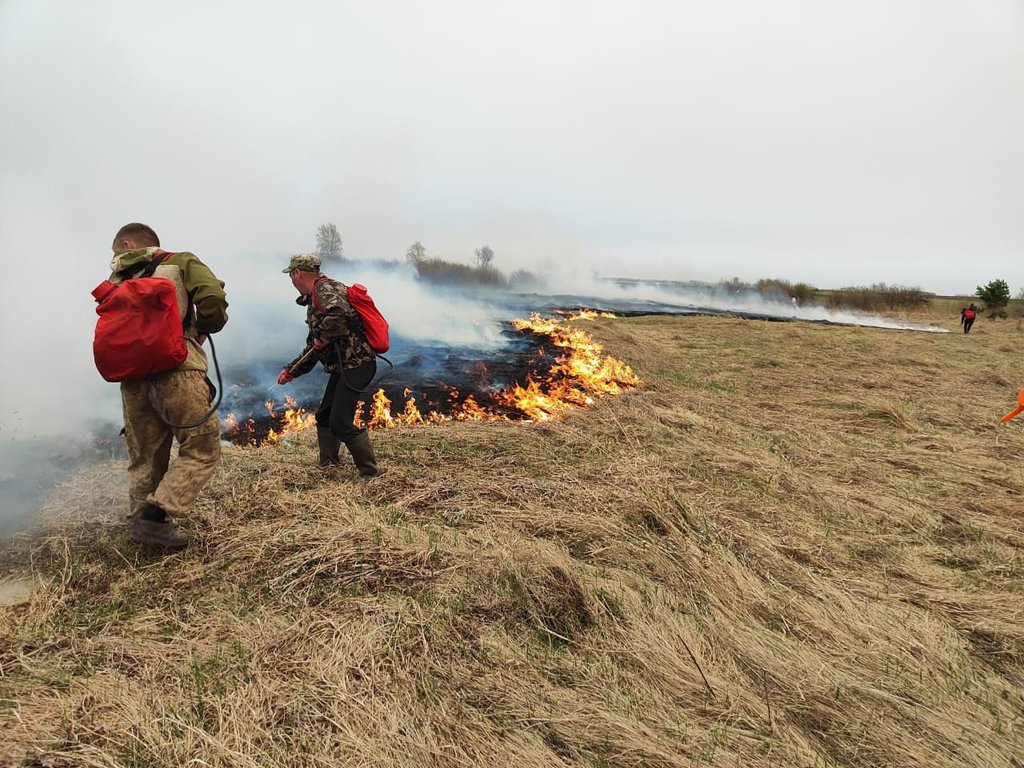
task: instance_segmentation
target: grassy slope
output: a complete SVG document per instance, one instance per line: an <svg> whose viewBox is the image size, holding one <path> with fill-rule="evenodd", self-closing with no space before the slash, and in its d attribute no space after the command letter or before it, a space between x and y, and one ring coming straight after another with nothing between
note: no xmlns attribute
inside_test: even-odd
<svg viewBox="0 0 1024 768"><path fill-rule="evenodd" d="M970 336L697 317L653 317L580 323L644 377L645 389L606 400L557 424L456 424L402 429L374 435L388 475L364 484L312 472L312 437L279 448L231 449L196 511L198 544L166 559L141 552L124 539L124 469L112 464L72 479L51 499L43 536L6 543L3 563L38 582L30 604L0 610L0 732L8 745L0 765L217 766L1024 766L1024 527L1020 500L1024 441L1020 425L997 426L1021 385L1019 323L979 321Z"/></svg>

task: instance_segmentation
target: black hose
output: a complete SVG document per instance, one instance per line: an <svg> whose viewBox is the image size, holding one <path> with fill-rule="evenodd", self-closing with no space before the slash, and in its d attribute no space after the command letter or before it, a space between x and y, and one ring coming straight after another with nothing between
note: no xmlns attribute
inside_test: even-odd
<svg viewBox="0 0 1024 768"><path fill-rule="evenodd" d="M352 387L348 382L344 374L344 369L339 367L339 373L344 384L351 391L357 393L365 393L377 386L394 371L394 366L388 358L380 354L376 354L379 358L388 364L389 370L379 378L375 378L370 381L364 389Z"/></svg>
<svg viewBox="0 0 1024 768"><path fill-rule="evenodd" d="M151 405L158 416L164 423L173 429L187 429L199 426L206 422L217 410L222 400L223 389L222 378L216 354L212 335L207 335L210 346L210 350L217 378L217 384L215 388L207 377L207 382L213 391L210 396L213 401L212 395L216 394L216 399L209 411L197 421L191 423L179 425L171 422L162 406L156 398L155 384L150 380L149 398Z"/></svg>

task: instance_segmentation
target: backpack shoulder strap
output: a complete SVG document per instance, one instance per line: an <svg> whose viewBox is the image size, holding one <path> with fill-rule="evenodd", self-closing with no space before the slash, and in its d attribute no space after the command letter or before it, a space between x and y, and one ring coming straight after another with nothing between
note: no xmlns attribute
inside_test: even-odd
<svg viewBox="0 0 1024 768"><path fill-rule="evenodd" d="M122 270L117 273L121 280L152 277L159 266L174 254L170 252L159 252L138 271L137 265Z"/></svg>
<svg viewBox="0 0 1024 768"><path fill-rule="evenodd" d="M344 283L332 279L322 274L314 283L311 293L311 300L316 310L321 314L325 314L325 310L317 297L316 289L317 285L324 281L342 286L343 288L347 288Z"/></svg>

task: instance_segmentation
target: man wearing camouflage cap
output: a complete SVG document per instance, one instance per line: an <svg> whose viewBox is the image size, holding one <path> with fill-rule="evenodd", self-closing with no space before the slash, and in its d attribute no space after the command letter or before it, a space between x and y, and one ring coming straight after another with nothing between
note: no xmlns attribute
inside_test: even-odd
<svg viewBox="0 0 1024 768"><path fill-rule="evenodd" d="M277 380L281 385L312 370L318 361L322 363L329 379L316 417L320 467L338 466L341 442L347 446L360 476L371 477L380 474L367 430L354 425L357 402L376 374L376 355L367 342L361 317L348 301L346 285L322 275L320 258L312 254L302 253L291 257L289 264L282 272L289 275L299 295L295 303L306 307L309 331L303 352L283 369Z"/></svg>
<svg viewBox="0 0 1024 768"><path fill-rule="evenodd" d="M289 264L281 273L290 274L296 269L298 269L310 272L319 273L321 265L321 260L316 255L307 253L301 253L291 257Z"/></svg>

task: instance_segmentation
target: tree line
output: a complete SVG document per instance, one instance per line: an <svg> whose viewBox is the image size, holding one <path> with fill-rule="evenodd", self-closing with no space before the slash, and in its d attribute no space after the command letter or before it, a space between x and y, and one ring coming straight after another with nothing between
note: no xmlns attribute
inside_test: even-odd
<svg viewBox="0 0 1024 768"><path fill-rule="evenodd" d="M719 281L717 285L719 290L730 295L755 294L769 300L783 301L788 300L800 306L813 305L822 305L832 309L851 309L869 312L908 310L920 309L928 305L935 294L924 291L920 288L878 283L868 286L853 286L836 289L820 289L805 283L794 283L781 279L761 279L754 283L745 282L736 277ZM1011 296L1009 285L1005 280L996 279L983 286L978 286L973 294L981 303L980 312L987 313L990 318L1005 318L1009 315L1007 309ZM1024 288L1016 298L1024 301Z"/></svg>
<svg viewBox="0 0 1024 768"><path fill-rule="evenodd" d="M870 286L848 287L825 291L803 282L794 283L778 278L765 278L749 284L735 277L718 283L719 288L729 294L756 293L767 299L788 300L799 306L821 304L834 309L853 309L870 312L920 309L928 304L933 295L919 288L877 283ZM494 266L495 252L488 244L474 250L474 264L465 264L429 255L421 241L417 240L406 250L405 259L414 268L421 279L432 281L500 288L536 286L539 282L535 274L519 269L506 276ZM996 279L983 286L978 286L974 294L982 304L981 311L991 318L1006 318L1010 294L1009 284L1004 279ZM325 262L343 262L343 242L335 223L326 223L319 226L316 235L316 254ZM1024 300L1024 288L1017 297Z"/></svg>
<svg viewBox="0 0 1024 768"><path fill-rule="evenodd" d="M494 266L495 251L487 244L475 249L473 265L455 262L436 256L429 256L423 243L417 240L406 250L405 259L416 271L420 278L432 281L500 288L525 288L538 283L537 276L525 270L517 269L507 276ZM343 255L343 242L336 224L326 223L319 226L316 235L316 255L325 263L340 263L346 260Z"/></svg>

